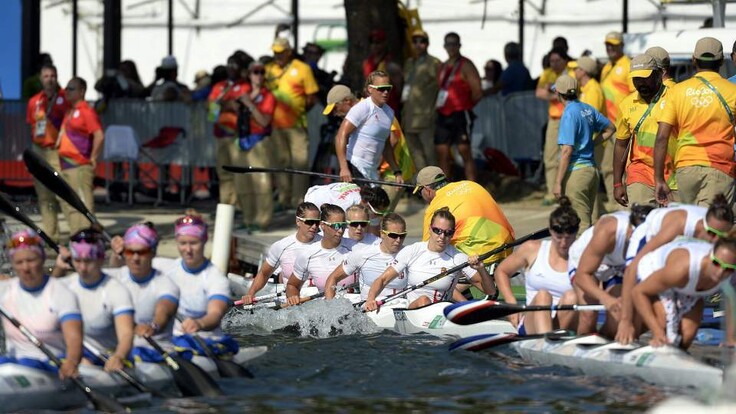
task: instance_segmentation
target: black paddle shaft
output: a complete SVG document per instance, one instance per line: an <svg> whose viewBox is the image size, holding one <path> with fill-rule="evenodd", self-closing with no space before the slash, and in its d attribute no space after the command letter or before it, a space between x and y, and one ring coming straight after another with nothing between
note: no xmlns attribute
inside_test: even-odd
<svg viewBox="0 0 736 414"><path fill-rule="evenodd" d="M197 365L180 357L171 355L167 352L151 337L144 337L147 342L161 355L169 368L177 386L185 396L206 396L211 397L224 395L222 391L210 375Z"/></svg>
<svg viewBox="0 0 736 414"><path fill-rule="evenodd" d="M248 167L244 167L227 165L222 167L226 171L234 173L282 173L313 176L335 180L341 180L341 177L337 175L285 168ZM369 179L367 178L353 177L353 181L361 182L371 184L385 185L413 189L415 186L411 184Z"/></svg>

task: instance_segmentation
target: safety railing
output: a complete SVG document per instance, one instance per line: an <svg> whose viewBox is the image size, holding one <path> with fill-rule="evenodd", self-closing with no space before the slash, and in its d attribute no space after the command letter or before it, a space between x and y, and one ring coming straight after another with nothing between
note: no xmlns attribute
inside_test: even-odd
<svg viewBox="0 0 736 414"><path fill-rule="evenodd" d="M134 129L143 144L156 136L162 127L181 127L186 131L185 150L177 152L177 156L169 162L189 167L210 167L215 165L215 149L212 123L208 121L206 103L189 104L179 103L151 102L140 100L114 100L109 103L100 118L104 126L115 125L129 125ZM477 148L493 147L502 151L511 159L522 160L539 160L543 133L542 129L546 119L546 103L535 98L532 90L503 97L499 96L485 97L475 108L476 118L472 145ZM0 106L0 183L7 185L30 185L30 178L21 161L21 154L30 144L30 129L25 120L26 112L26 103L22 101L1 101ZM308 114L310 145L310 159L314 159L320 137L320 125L326 121L322 113L322 106L318 104Z"/></svg>

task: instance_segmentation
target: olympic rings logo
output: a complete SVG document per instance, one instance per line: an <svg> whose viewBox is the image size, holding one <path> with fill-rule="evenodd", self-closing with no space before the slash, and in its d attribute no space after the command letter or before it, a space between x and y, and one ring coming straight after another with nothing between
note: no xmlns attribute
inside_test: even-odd
<svg viewBox="0 0 736 414"><path fill-rule="evenodd" d="M699 96L692 97L690 101L692 106L697 108L701 108L708 107L713 101L713 96L711 95L707 95L705 96Z"/></svg>

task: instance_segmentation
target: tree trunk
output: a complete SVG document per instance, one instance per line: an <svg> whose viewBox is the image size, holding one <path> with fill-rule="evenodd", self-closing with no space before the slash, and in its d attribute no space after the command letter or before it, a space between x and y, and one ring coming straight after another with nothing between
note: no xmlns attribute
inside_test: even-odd
<svg viewBox="0 0 736 414"><path fill-rule="evenodd" d="M343 79L353 91L361 91L365 80L362 70L362 62L368 55L370 50L369 37L372 30L381 29L385 31L387 42L387 50L394 63L403 66L404 60L403 48L405 36L405 23L399 18L397 0L344 0L346 14L348 41L348 50Z"/></svg>

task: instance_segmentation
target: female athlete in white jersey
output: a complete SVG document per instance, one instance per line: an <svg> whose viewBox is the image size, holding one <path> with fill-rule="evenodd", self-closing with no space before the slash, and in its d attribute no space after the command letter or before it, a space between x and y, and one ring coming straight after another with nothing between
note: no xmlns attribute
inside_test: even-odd
<svg viewBox="0 0 736 414"><path fill-rule="evenodd" d="M378 308L376 299L392 280L405 272L408 285L415 285L449 269L467 262L471 266L406 294L410 303L409 308L415 308L428 305L438 301L450 299L453 291L461 272L469 279L473 279L481 284L485 293L491 295L496 293L494 282L477 255L469 257L452 246L450 242L455 230L455 218L449 210L445 207L435 211L430 221L430 237L428 241L415 243L402 249L397 255L395 260L372 284L364 307L366 311L372 311Z"/></svg>
<svg viewBox="0 0 736 414"><path fill-rule="evenodd" d="M310 202L303 202L296 207L295 225L297 230L294 234L287 236L273 244L269 249L267 254L246 295L242 297L243 304L247 305L252 303L255 296L266 284L269 278L277 269L281 268L280 278L285 284L293 271L294 262L298 253L306 247L323 239L318 233L320 224L320 210L316 205Z"/></svg>
<svg viewBox="0 0 736 414"><path fill-rule="evenodd" d="M85 229L71 236L68 250L62 249L56 260L56 269L65 268L67 260L71 257L72 264L76 273L62 279L76 296L78 300L83 320L84 335L87 341L99 351L110 354L106 362L96 357L93 352L85 348L84 356L87 362L103 366L107 372L123 369L133 345L134 327L134 310L133 301L129 292L119 281L102 272L105 256L105 248L103 234L93 229Z"/></svg>
<svg viewBox="0 0 736 414"><path fill-rule="evenodd" d="M670 344L686 349L691 345L701 321L703 310L703 299L718 291L722 283L726 282L736 271L736 231L732 231L717 240L715 245L701 240L679 239L669 243L644 256L638 264L637 273L638 284L632 289L631 296L637 311L652 333L651 346L659 346Z"/></svg>
<svg viewBox="0 0 736 414"><path fill-rule="evenodd" d="M370 288L373 283L386 269L394 260L396 255L403 247L403 243L407 234L405 221L401 216L395 213L387 213L381 221L381 233L380 244L368 246L352 251L346 256L342 264L336 268L328 278L325 284L325 299L332 299L335 295L336 284L350 275L358 274L360 286L361 299L366 299ZM393 294L407 287L406 279L402 273L398 278L391 281L379 295L380 298Z"/></svg>
<svg viewBox="0 0 736 414"><path fill-rule="evenodd" d="M346 214L347 232L342 235L345 239L343 243L352 250L356 248L361 248L373 245L377 245L382 241L379 237L369 232L370 219L369 218L369 208L363 205L353 205L346 210Z"/></svg>
<svg viewBox="0 0 736 414"><path fill-rule="evenodd" d="M567 197L563 196L559 199L560 206L551 213L549 220L551 239L545 240L530 240L520 246L497 267L494 275L499 289L506 303L516 304L516 300L511 289L510 278L519 270L525 276L526 300L527 305L576 304L576 295L567 273L569 249L576 237L581 221ZM515 314L509 316L509 320L519 331L521 335L549 332L556 328L575 329L577 322L576 314L572 312L529 312L521 315Z"/></svg>
<svg viewBox="0 0 736 414"><path fill-rule="evenodd" d="M713 243L719 237L724 235L731 229L734 217L731 207L723 194L717 194L708 208L691 205L678 205L654 210L641 225L632 233L631 240L626 253L627 268L624 274L621 296L621 316L616 335L616 340L626 345L640 335L644 326L642 320L635 314L630 294L635 284L636 272L639 262L645 255L670 242L681 236L700 239Z"/></svg>
<svg viewBox="0 0 736 414"><path fill-rule="evenodd" d="M7 253L17 277L7 280L0 281L0 303L5 310L40 340L56 355L66 355L58 371L61 379L78 376L78 366L82 357L82 318L76 297L62 282L55 278L51 278L44 273L44 245L39 235L29 229L13 234L7 244ZM3 318L3 325L7 355L0 357L0 363L16 363L37 368L50 370L57 369L50 365L45 354L28 340L16 327Z"/></svg>
<svg viewBox="0 0 736 414"><path fill-rule="evenodd" d="M287 303L292 306L300 303L299 293L305 282L310 286L316 286L320 292L324 291L326 280L334 269L342 263L344 256L351 250L343 244L343 233L347 225L344 212L340 207L330 204L322 204L320 213L321 227L324 235L321 241L302 249L298 254L294 265L293 272L288 281L286 288ZM353 283L354 278L349 278L340 284L346 285Z"/></svg>

